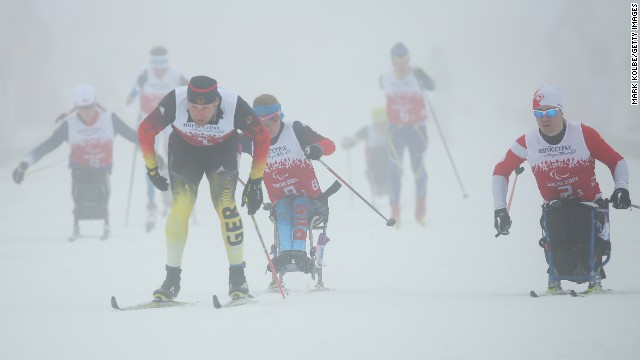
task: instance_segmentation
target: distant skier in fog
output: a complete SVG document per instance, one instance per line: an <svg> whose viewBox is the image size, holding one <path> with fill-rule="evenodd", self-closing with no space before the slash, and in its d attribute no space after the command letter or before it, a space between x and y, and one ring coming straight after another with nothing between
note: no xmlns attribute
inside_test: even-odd
<svg viewBox="0 0 640 360"><path fill-rule="evenodd" d="M174 66L170 64L167 49L162 46L155 46L149 51L150 58L149 65L145 66L136 78L134 85L126 100L127 105L131 104L136 97L139 97L140 109L138 119L138 123L151 113L166 94L178 86L186 85L188 81L181 71ZM147 231L152 230L155 225L157 214L157 205L155 201L155 189L147 177L147 196L148 200L147 207ZM168 127L160 134L158 143L160 158L167 159L169 133L170 135L172 129ZM164 213L167 213L171 205L171 197L169 192L163 192ZM165 164L161 161L160 166L161 173L165 171Z"/></svg>
<svg viewBox="0 0 640 360"><path fill-rule="evenodd" d="M388 127L386 109L382 107L374 109L372 114L371 123L362 127L352 136L343 138L343 149L350 149L356 145L361 140L365 142L366 175L371 189L372 197L388 195L388 189Z"/></svg>
<svg viewBox="0 0 640 360"><path fill-rule="evenodd" d="M500 235L507 235L512 225L506 202L509 175L526 160L530 165L544 203L540 222L545 236L540 240L548 265L548 294L565 293L561 286L561 280L589 283L587 292L602 291L601 280L605 278L603 258L610 254L608 203L604 200L595 173L595 160L602 162L608 167L613 177L615 189L609 199L615 209L628 209L631 205L629 194L629 171L627 163L595 130L584 123L569 121L564 118L563 98L560 89L544 84L535 93L533 99L533 112L538 126L518 138L495 168L493 174L494 226Z"/></svg>
<svg viewBox="0 0 640 360"><path fill-rule="evenodd" d="M423 91L435 89L435 83L421 68L410 65L410 56L408 48L402 43L397 43L391 50L391 58L393 69L384 74L380 78L380 85L386 95L386 107L389 124L389 135L388 139L389 149L389 193L391 208L391 218L400 220L400 207L401 181L404 149L408 149L416 186L415 201L415 218L421 225L425 225L426 207L426 196L427 174L424 162L424 157L427 146L427 138L426 127L427 111L423 95Z"/></svg>
<svg viewBox="0 0 640 360"><path fill-rule="evenodd" d="M70 240L74 240L80 235L79 220L96 218L105 220L104 226L103 239L107 238L110 232L109 223L108 201L110 194L110 175L113 163L113 138L118 134L137 145L137 133L125 124L115 113L104 110L98 105L94 88L86 83L75 87L73 94L75 107L73 112L64 117L61 124L47 140L30 152L14 171L13 176L14 181L19 185L23 180L27 169L38 161L44 156L58 147L62 142L67 141L71 148L69 160L72 182L72 194L74 202L74 225L73 234Z"/></svg>

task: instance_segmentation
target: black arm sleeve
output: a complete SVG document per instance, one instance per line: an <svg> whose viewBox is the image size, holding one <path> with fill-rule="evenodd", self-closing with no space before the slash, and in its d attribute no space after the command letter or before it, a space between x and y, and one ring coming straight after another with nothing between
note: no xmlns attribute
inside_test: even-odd
<svg viewBox="0 0 640 360"><path fill-rule="evenodd" d="M114 113L112 113L112 119L115 133L121 135L128 140L138 146L138 139L137 132L129 127L125 122Z"/></svg>
<svg viewBox="0 0 640 360"><path fill-rule="evenodd" d="M143 71L138 77L136 83L137 81L137 83L138 88L141 92L148 80L147 76L147 72L148 71L144 70Z"/></svg>
<svg viewBox="0 0 640 360"><path fill-rule="evenodd" d="M424 72L422 68L417 67L413 69L413 73L416 77L418 80L423 91L426 90L433 91L435 88L435 83L431 77Z"/></svg>
<svg viewBox="0 0 640 360"><path fill-rule="evenodd" d="M324 137L320 135L308 126L299 121L295 121L292 123L292 127L297 139L302 149L306 149L310 145L314 144L324 139Z"/></svg>
<svg viewBox="0 0 640 360"><path fill-rule="evenodd" d="M238 143L240 144L241 148L241 152L248 154L253 157L253 144L252 140L240 133L237 134Z"/></svg>
<svg viewBox="0 0 640 360"><path fill-rule="evenodd" d="M253 110L245 100L239 96L236 105L236 110L234 120L234 126L242 132L236 135L237 140L241 147L242 152L253 156L253 141L247 136L242 133L246 123L245 119L252 116L256 116ZM255 121L259 121L257 117Z"/></svg>
<svg viewBox="0 0 640 360"><path fill-rule="evenodd" d="M68 122L64 121L54 132L50 137L41 144L31 151L28 156L32 164L40 160L41 158L55 149L63 142L68 140Z"/></svg>
<svg viewBox="0 0 640 360"><path fill-rule="evenodd" d="M176 118L176 102L175 89L167 94L160 102L156 108L153 112L157 112L157 115L160 120L160 122L163 126L162 128L168 126L173 123Z"/></svg>
<svg viewBox="0 0 640 360"><path fill-rule="evenodd" d="M242 131L249 130L248 126L254 121L259 121L252 108L242 97L238 96L235 112L234 119L234 127ZM249 117L254 118L250 121L247 121Z"/></svg>
<svg viewBox="0 0 640 360"><path fill-rule="evenodd" d="M359 131L355 133L354 137L357 139L361 140L365 140L367 139L368 131L367 132L368 127L367 126L363 126Z"/></svg>

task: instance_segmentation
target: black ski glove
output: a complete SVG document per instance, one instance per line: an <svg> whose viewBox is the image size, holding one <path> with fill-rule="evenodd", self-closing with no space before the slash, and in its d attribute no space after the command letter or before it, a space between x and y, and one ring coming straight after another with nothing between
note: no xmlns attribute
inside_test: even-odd
<svg viewBox="0 0 640 360"><path fill-rule="evenodd" d="M631 206L631 202L628 190L623 188L616 188L611 196L612 206L616 209L627 209Z"/></svg>
<svg viewBox="0 0 640 360"><path fill-rule="evenodd" d="M305 149L305 156L309 159L313 160L317 160L321 158L323 155L323 151L322 147L316 144L312 144Z"/></svg>
<svg viewBox="0 0 640 360"><path fill-rule="evenodd" d="M147 174L150 180L157 189L163 191L167 191L169 187L168 180L160 174L158 170L158 166L151 168L152 169L147 168Z"/></svg>
<svg viewBox="0 0 640 360"><path fill-rule="evenodd" d="M242 198L241 207L247 205L248 215L254 215L262 204L263 200L263 196L261 184L262 182L262 178L258 178L254 179L249 179L246 184L243 191Z"/></svg>
<svg viewBox="0 0 640 360"><path fill-rule="evenodd" d="M15 183L19 184L23 181L24 177L24 175L29 166L26 162L21 162L15 170L14 169L13 175L13 179Z"/></svg>
<svg viewBox="0 0 640 360"><path fill-rule="evenodd" d="M508 235L512 222L508 213L506 209L502 208L503 209L498 209L494 211L494 226L498 233L496 236L503 235Z"/></svg>

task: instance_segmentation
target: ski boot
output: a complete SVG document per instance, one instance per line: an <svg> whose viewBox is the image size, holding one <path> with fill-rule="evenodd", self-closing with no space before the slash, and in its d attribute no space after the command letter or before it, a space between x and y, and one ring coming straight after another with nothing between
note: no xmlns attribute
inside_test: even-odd
<svg viewBox="0 0 640 360"><path fill-rule="evenodd" d="M392 203L391 206L391 212L390 219L395 219L396 221L396 227L399 227L400 223L400 205L396 203Z"/></svg>
<svg viewBox="0 0 640 360"><path fill-rule="evenodd" d="M312 260L307 256L306 252L300 250L298 251L291 251L290 257L294 262L300 271L304 272L306 274L311 274L314 269L314 264Z"/></svg>
<svg viewBox="0 0 640 360"><path fill-rule="evenodd" d="M267 291L270 292L275 293L279 292L279 289L278 284L276 278L272 276L272 281L269 283ZM284 287L284 284L281 285Z"/></svg>
<svg viewBox="0 0 640 360"><path fill-rule="evenodd" d="M178 295L180 291L181 269L180 267L173 267L166 265L166 269L167 273L166 278L162 284L160 288L156 289L153 293L154 300L161 301L171 301L175 299Z"/></svg>
<svg viewBox="0 0 640 360"><path fill-rule="evenodd" d="M589 284L587 290L583 292L586 294L603 291L603 289L601 285L601 274L602 274L600 269L595 270L595 278L593 281L589 281Z"/></svg>
<svg viewBox="0 0 640 360"><path fill-rule="evenodd" d="M233 300L237 299L246 298L249 296L249 290L248 286L244 272L244 267L229 267L229 295Z"/></svg>
<svg viewBox="0 0 640 360"><path fill-rule="evenodd" d="M75 222L74 224L73 231L72 235L69 237L69 241L74 241L80 237L80 231L78 222Z"/></svg>
<svg viewBox="0 0 640 360"><path fill-rule="evenodd" d="M416 200L416 204L415 215L417 221L422 227L426 226L426 198L422 197L424 198L419 198Z"/></svg>
<svg viewBox="0 0 640 360"><path fill-rule="evenodd" d="M157 209L155 202L151 201L150 201L147 206L147 214L146 227L146 231L149 232L153 230L155 226Z"/></svg>
<svg viewBox="0 0 640 360"><path fill-rule="evenodd" d="M105 221L103 231L102 237L101 235L100 240L106 240L110 235L110 226L108 221Z"/></svg>
<svg viewBox="0 0 640 360"><path fill-rule="evenodd" d="M557 295L564 294L567 292L566 291L562 289L561 282L560 280L552 280L549 276L548 284L547 293L553 295Z"/></svg>
<svg viewBox="0 0 640 360"><path fill-rule="evenodd" d="M276 273L280 274L281 273L287 268L287 265L291 264L292 259L289 254L289 251L285 251L279 255L274 256L272 259L272 263L275 269ZM266 272L271 272L271 268L269 264L267 264Z"/></svg>

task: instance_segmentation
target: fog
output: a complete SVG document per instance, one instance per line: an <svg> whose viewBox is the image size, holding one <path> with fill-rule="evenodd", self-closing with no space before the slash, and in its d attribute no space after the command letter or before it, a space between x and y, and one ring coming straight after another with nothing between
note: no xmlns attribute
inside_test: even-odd
<svg viewBox="0 0 640 360"><path fill-rule="evenodd" d="M571 1L545 0L533 2L493 1L269 1L157 1L150 5L134 1L4 0L0 6L0 95L2 140L0 162L16 162L53 130L56 116L72 108L71 89L80 82L90 82L96 87L101 104L135 126L136 106L125 107L124 101L140 69L147 64L149 48L160 44L168 49L171 62L188 77L201 74L212 76L223 86L238 91L248 102L263 92L278 96L289 119L301 120L329 136L338 137L352 132L367 122L372 108L383 104L383 95L377 84L379 75L390 67L389 49L400 40L411 50L412 65L420 66L436 80L437 90L430 95L436 115L451 137L455 131L473 131L486 138L494 126L533 126L529 111L530 97L540 83L554 83L565 90L567 118L598 125L616 123L617 132L606 126L599 131L611 135L639 133L638 108L629 107L629 1ZM492 124L480 124L475 119L489 113Z"/></svg>
<svg viewBox="0 0 640 360"><path fill-rule="evenodd" d="M514 223L509 236L494 237L491 180L493 166L517 137L535 125L530 100L539 84L552 83L565 90L565 117L592 125L629 161L632 201L637 204L640 173L640 112L630 105L630 58L629 1L561 0L517 1L196 1L168 2L50 0L0 0L0 197L0 269L5 291L0 300L0 359L201 359L205 358L352 359L426 358L447 359L633 358L639 351L638 212L611 210L612 259L603 285L612 292L587 298L555 297L529 298L529 290L544 291L547 284L546 263L539 245L540 196L530 170L520 175L511 213ZM429 137L426 166L429 177L426 227L413 220L413 183L407 163L403 180L401 228L387 228L381 218L344 188L331 198L330 242L325 251L324 282L332 291L306 294L313 281L299 273L287 275L287 286L292 290L287 299L265 292L271 276L265 273L266 258L243 208L247 280L259 304L217 311L211 306L211 294L227 297L228 263L207 189L201 189L185 252L180 300L194 303L182 308L119 312L108 307L112 294L124 305L147 300L165 276L164 218L151 232L145 232L146 204L145 171L138 152L134 182L131 177L133 145L118 137L115 142L110 205L112 235L106 242L90 236L69 243L73 220L67 143L40 161L19 186L10 175L26 153L54 132L56 116L72 108L72 88L84 81L95 85L99 102L135 128L138 107L124 102L153 45L166 46L171 62L188 77L203 74L216 78L222 86L236 90L249 103L262 92L277 95L288 120L301 120L337 143L369 122L372 109L385 103L377 78L391 67L390 48L400 40L410 48L412 64L423 68L436 82L436 91L428 93L433 112L427 121ZM324 160L367 197L362 147L349 151L340 148ZM470 197L463 198L435 125L437 119ZM609 170L600 163L595 170L605 197L614 190ZM271 244L273 227L264 210L255 215L267 246ZM316 163L319 182L325 190L336 178ZM100 234L101 221L81 223L83 234ZM243 156L240 176L246 178L250 159ZM386 216L390 210L386 198L375 203ZM564 287L581 291L587 286L570 283ZM129 190L134 193L129 217Z"/></svg>

